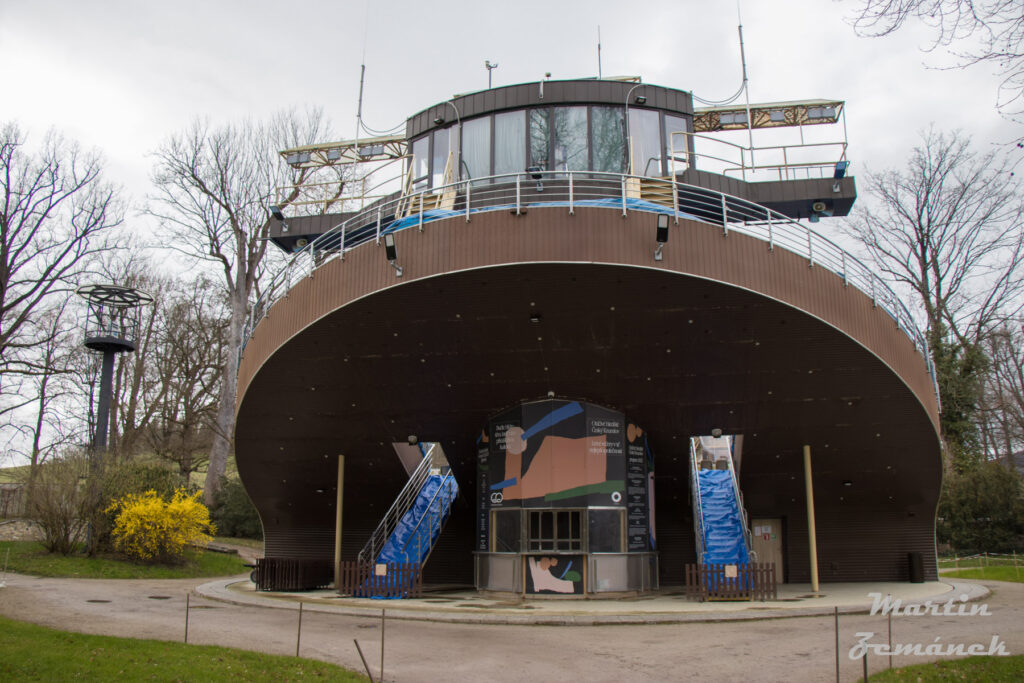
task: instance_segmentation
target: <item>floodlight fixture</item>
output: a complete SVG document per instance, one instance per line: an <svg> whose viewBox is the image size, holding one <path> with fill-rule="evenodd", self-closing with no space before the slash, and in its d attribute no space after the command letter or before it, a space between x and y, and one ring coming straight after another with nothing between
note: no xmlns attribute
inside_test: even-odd
<svg viewBox="0 0 1024 683"><path fill-rule="evenodd" d="M438 116L433 119L434 124L439 126L445 123L445 119L442 116Z"/></svg>
<svg viewBox="0 0 1024 683"><path fill-rule="evenodd" d="M641 105L646 103L647 99L648 98L644 95L637 95L634 100L636 104L640 104Z"/></svg>
<svg viewBox="0 0 1024 683"><path fill-rule="evenodd" d="M656 233L656 238L657 246L654 255L654 260L658 261L662 261L662 252L664 245L668 240L668 234L669 218L668 214L657 214Z"/></svg>
<svg viewBox="0 0 1024 683"><path fill-rule="evenodd" d="M281 223L282 229L282 233L285 233L289 231L289 227L287 223L281 207L277 205L269 205L268 210L273 218Z"/></svg>
<svg viewBox="0 0 1024 683"><path fill-rule="evenodd" d="M711 433L712 437L717 438L721 438L723 434L723 430L719 428L712 428Z"/></svg>
<svg viewBox="0 0 1024 683"><path fill-rule="evenodd" d="M384 244L386 253L386 257L389 264L395 271L397 277L401 277L403 273L402 268L396 264L397 256L397 251L395 241L394 233L388 233L384 235Z"/></svg>
<svg viewBox="0 0 1024 683"><path fill-rule="evenodd" d="M531 166L527 168L527 172L530 173L532 179L537 180L537 192L543 192L543 185L542 181L543 175L543 168L540 166Z"/></svg>

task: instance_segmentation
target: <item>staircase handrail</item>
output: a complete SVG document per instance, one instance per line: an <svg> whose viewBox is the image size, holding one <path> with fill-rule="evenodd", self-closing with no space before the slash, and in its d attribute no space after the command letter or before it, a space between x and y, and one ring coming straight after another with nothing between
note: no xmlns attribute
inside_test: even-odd
<svg viewBox="0 0 1024 683"><path fill-rule="evenodd" d="M375 561L397 524L411 508L419 492L430 473L433 463L432 455L434 448L432 447L430 452L422 458L419 464L410 475L409 479L392 504L371 536L358 555L358 561L363 562L371 562Z"/></svg>
<svg viewBox="0 0 1024 683"><path fill-rule="evenodd" d="M433 514L433 508L434 502L445 488L447 483L455 481L450 469L444 476L437 490L428 503L425 511L411 531L402 548L402 553L405 554L412 539L416 537L419 544L421 541L417 535L418 530L424 519ZM432 550L432 543L427 552L427 556L417 560L418 563L425 564ZM443 523L443 515L439 505L438 511L439 521ZM422 546L418 546L417 551L417 557L420 557L420 551L422 551Z"/></svg>
<svg viewBox="0 0 1024 683"><path fill-rule="evenodd" d="M748 554L750 553L752 545L752 539L747 512L745 506L742 493L738 485L738 478L734 466L732 448L730 448L730 452L728 460L728 468L730 473L731 481L741 519L741 523Z"/></svg>
<svg viewBox="0 0 1024 683"><path fill-rule="evenodd" d="M694 527L696 539L698 564L703 565L703 536L704 530L702 505L699 484L697 454L695 444L699 442L699 437L691 437L690 444L691 486L693 500L694 522Z"/></svg>

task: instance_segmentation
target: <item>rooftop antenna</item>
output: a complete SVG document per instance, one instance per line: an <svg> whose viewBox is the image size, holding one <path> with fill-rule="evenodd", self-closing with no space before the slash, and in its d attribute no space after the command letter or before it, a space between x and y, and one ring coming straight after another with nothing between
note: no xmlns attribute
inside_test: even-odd
<svg viewBox="0 0 1024 683"><path fill-rule="evenodd" d="M742 25L742 20L740 10L740 0L737 1L738 29L742 69L742 85L745 96L747 126L748 128L748 141L750 152L750 162L752 169L754 165L754 149L752 135L752 123L749 92L749 84L746 64Z"/></svg>
<svg viewBox="0 0 1024 683"><path fill-rule="evenodd" d="M597 51L598 62L599 76L599 80L603 79L602 78L601 49L601 40L600 25L598 25L597 30L598 34Z"/></svg>
<svg viewBox="0 0 1024 683"><path fill-rule="evenodd" d="M498 68L499 64L497 63L492 64L489 60L485 60L485 67L488 73L488 89L491 89L492 85L492 71L497 68Z"/></svg>

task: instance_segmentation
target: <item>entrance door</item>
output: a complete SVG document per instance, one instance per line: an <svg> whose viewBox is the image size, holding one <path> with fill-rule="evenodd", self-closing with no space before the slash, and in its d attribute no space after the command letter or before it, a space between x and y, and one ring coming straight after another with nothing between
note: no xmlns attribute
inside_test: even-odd
<svg viewBox="0 0 1024 683"><path fill-rule="evenodd" d="M779 582L782 582L784 574L782 546L782 520L778 518L760 518L751 520L752 532L752 549L755 554L758 563L776 563L776 576Z"/></svg>

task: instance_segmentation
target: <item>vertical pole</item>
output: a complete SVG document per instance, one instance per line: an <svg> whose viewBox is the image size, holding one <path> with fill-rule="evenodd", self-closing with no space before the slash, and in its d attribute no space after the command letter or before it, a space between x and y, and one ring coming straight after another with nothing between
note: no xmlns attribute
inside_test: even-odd
<svg viewBox="0 0 1024 683"><path fill-rule="evenodd" d="M839 642L838 615L838 606L834 606L834 623L835 645L835 677L836 683L839 683L840 679L840 665Z"/></svg>
<svg viewBox="0 0 1024 683"><path fill-rule="evenodd" d="M300 650L301 636L301 632L303 609L303 604L300 600L299 605L299 609L297 631L296 651L295 656L299 657Z"/></svg>
<svg viewBox="0 0 1024 683"><path fill-rule="evenodd" d="M189 618L190 606L190 595L188 592L186 595L186 607L185 624L184 643L188 643Z"/></svg>
<svg viewBox="0 0 1024 683"><path fill-rule="evenodd" d="M888 651L890 654L888 658L888 668L891 669L893 668L892 643L892 611L888 611L888 645L889 649ZM891 594L888 595L891 597Z"/></svg>
<svg viewBox="0 0 1024 683"><path fill-rule="evenodd" d="M379 673L379 681L384 682L384 656L385 634L386 617L384 608L382 608L381 623L381 657Z"/></svg>
<svg viewBox="0 0 1024 683"><path fill-rule="evenodd" d="M863 680L867 683L868 679L868 662L867 651L865 650L862 660L863 666Z"/></svg>
<svg viewBox="0 0 1024 683"><path fill-rule="evenodd" d="M813 593L817 594L819 590L815 519L812 478L811 459L811 450L809 445L804 445L803 450L808 526L811 581L811 588Z"/></svg>
<svg viewBox="0 0 1024 683"><path fill-rule="evenodd" d="M1015 569L1016 577L1018 579L1020 578L1018 562L1017 564L1017 558L1015 550L1013 552L1013 561Z"/></svg>
<svg viewBox="0 0 1024 683"><path fill-rule="evenodd" d="M345 455L339 455L337 469L336 513L336 525L334 555L334 582L336 591L341 591L341 581L340 568L342 556L342 547L344 480L344 469Z"/></svg>

